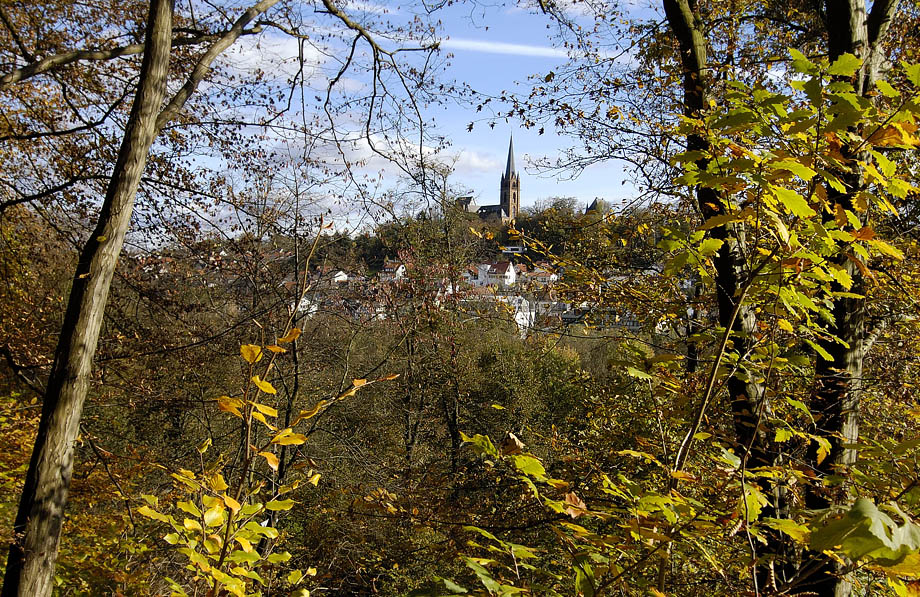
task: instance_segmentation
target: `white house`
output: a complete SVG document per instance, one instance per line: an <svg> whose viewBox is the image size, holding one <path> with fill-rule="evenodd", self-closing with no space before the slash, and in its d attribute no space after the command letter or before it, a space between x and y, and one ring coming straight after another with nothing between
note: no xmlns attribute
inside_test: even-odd
<svg viewBox="0 0 920 597"><path fill-rule="evenodd" d="M543 286L555 283L558 279L558 275L547 268L549 267L537 265L533 270L529 272L527 276L529 280L539 286Z"/></svg>
<svg viewBox="0 0 920 597"><path fill-rule="evenodd" d="M513 286L517 280L517 274L514 266L510 262L504 261L499 262L485 263L477 265L477 275L474 285L481 286L494 286L500 288L507 288Z"/></svg>
<svg viewBox="0 0 920 597"><path fill-rule="evenodd" d="M380 272L379 277L381 281L396 281L405 277L406 273L406 268L404 264L389 260L386 260L381 271Z"/></svg>

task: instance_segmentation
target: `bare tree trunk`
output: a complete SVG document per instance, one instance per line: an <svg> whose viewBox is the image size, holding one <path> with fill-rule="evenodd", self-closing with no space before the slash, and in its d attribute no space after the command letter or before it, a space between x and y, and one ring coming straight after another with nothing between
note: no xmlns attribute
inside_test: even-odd
<svg viewBox="0 0 920 597"><path fill-rule="evenodd" d="M51 594L55 564L59 548L61 529L72 472L74 449L110 285L132 213L138 185L146 163L148 152L157 134L156 122L165 96L172 34L173 0L151 0L140 80L123 140L95 229L83 248L75 274L63 325L55 354L55 360L44 397L41 420L15 523L16 541L10 546L2 597L43 597Z"/></svg>
<svg viewBox="0 0 920 597"><path fill-rule="evenodd" d="M754 311L746 305L738 306L745 281L744 231L738 224L725 224L712 229L711 236L723 241L714 259L715 275L715 290L719 323L724 327L731 326L732 345L741 363L751 346L756 322ZM695 0L663 0L664 9L671 30L679 45L684 93L684 114L691 118L701 118L708 100L709 70L707 62L707 45ZM727 381L726 386L731 406L738 452L748 468L773 465L768 439L762 430L761 417L766 398L763 385L750 381L751 377L736 372ZM755 583L763 588L774 571L783 576L789 559L783 556L787 546L777 532L769 536L764 552L767 557L755 570ZM705 220L725 213L720 190L700 186L696 188L696 205ZM710 153L710 142L700 135L690 134L687 138L687 149ZM764 516L773 516L784 508L779 495L776 502L765 507ZM695 163L701 171L707 168L709 159L703 158ZM692 345L688 351L695 364L697 347ZM770 565L770 559L779 560L774 567ZM732 317L737 306L738 316Z"/></svg>
<svg viewBox="0 0 920 597"><path fill-rule="evenodd" d="M850 501L845 486L831 488L824 486L823 481L828 475L844 473L856 460L855 444L859 436L858 414L862 388L863 362L870 343L865 327L865 300L856 298L834 298L832 312L834 320L828 327L828 332L846 344L828 340L820 344L832 356L829 361L818 358L815 369L815 384L810 406L816 420L813 432L829 441L831 448L829 454L819 462L817 445L812 445L807 456L807 464L816 472L816 479L804 498L808 509L822 509ZM864 96L873 89L882 61L882 43L900 0L879 0L873 3L871 12L867 15L865 0L827 0L825 4L825 25L828 37L828 56L831 63L844 54L852 54L864 60L862 66L851 82L856 92ZM837 562L815 553L805 553L803 569L808 575L796 586L821 597L848 597L852 592L852 585ZM856 169L834 173L844 183L846 193L827 187L830 203L849 210L854 206L854 196L864 188L862 173ZM842 257L837 263L845 268L854 281L850 292L861 295L864 291L864 280L862 274L849 259ZM854 164L860 157L844 147L840 150ZM845 290L837 285L834 290Z"/></svg>

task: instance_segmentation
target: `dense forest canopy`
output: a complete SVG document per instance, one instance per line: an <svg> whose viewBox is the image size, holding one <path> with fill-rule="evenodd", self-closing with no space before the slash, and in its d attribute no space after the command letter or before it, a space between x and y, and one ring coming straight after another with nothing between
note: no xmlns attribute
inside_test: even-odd
<svg viewBox="0 0 920 597"><path fill-rule="evenodd" d="M0 0L0 432L0 538L5 548L2 596L99 595L819 595L920 595L920 401L916 155L920 101L917 5L909 0L578 2L541 1L516 7L542 17L565 64L530 78L525 91L490 97L453 80L440 13L457 3L411 4L394 13L331 0L87 2ZM447 143L429 110L449 101L571 141L561 156L532 166L551 172L628 166L635 197L624 203L547 197L510 218L486 218L465 208L463 180L438 150Z"/></svg>

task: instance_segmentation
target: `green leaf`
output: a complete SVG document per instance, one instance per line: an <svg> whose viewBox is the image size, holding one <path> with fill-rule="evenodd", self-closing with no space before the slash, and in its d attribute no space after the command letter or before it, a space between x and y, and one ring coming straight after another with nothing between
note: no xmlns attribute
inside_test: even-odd
<svg viewBox="0 0 920 597"><path fill-rule="evenodd" d="M176 503L177 508L193 516L200 518L202 514L200 510L196 505L189 501L181 501Z"/></svg>
<svg viewBox="0 0 920 597"><path fill-rule="evenodd" d="M209 527L218 526L223 522L224 509L223 509L222 505L215 505L215 506L207 510L204 514L205 525Z"/></svg>
<svg viewBox="0 0 920 597"><path fill-rule="evenodd" d="M273 500L266 503L265 506L266 509L272 511L279 511L288 510L296 503L292 500L288 499L286 500Z"/></svg>
<svg viewBox="0 0 920 597"><path fill-rule="evenodd" d="M709 238L702 242L699 246L699 250L700 254L704 256L708 256L716 253L721 247L723 243L722 239L713 238Z"/></svg>
<svg viewBox="0 0 920 597"><path fill-rule="evenodd" d="M851 288L853 283L853 279L844 267L830 265L829 269L831 273L840 285L847 290Z"/></svg>
<svg viewBox="0 0 920 597"><path fill-rule="evenodd" d="M525 454L517 454L512 456L515 467L523 474L534 477L540 480L546 478L546 471L542 464L535 457Z"/></svg>
<svg viewBox="0 0 920 597"><path fill-rule="evenodd" d="M260 561L260 556L258 551L247 552L242 550L237 550L232 552L228 558L231 562L238 563L254 563Z"/></svg>
<svg viewBox="0 0 920 597"><path fill-rule="evenodd" d="M445 588L453 594L467 594L468 590L461 586L448 579L444 578L437 579L444 584Z"/></svg>
<svg viewBox="0 0 920 597"><path fill-rule="evenodd" d="M879 510L872 501L860 497L843 516L818 521L812 529L809 545L815 551L831 550L841 553L854 560L872 560L884 565L891 566L903 561L907 556L920 550L920 528L905 518L905 523L899 526L890 517Z"/></svg>
<svg viewBox="0 0 920 597"><path fill-rule="evenodd" d="M487 569L478 562L468 557L462 557L467 566L472 569L486 589L493 593L498 593L500 590L500 585L492 576Z"/></svg>
<svg viewBox="0 0 920 597"><path fill-rule="evenodd" d="M588 561L582 561L575 564L574 567L576 577L575 582L577 590L586 597L594 597L595 593L594 570Z"/></svg>
<svg viewBox="0 0 920 597"><path fill-rule="evenodd" d="M852 77L860 67L862 63L861 59L850 53L846 53L838 57L828 70L828 74L834 76Z"/></svg>
<svg viewBox="0 0 920 597"><path fill-rule="evenodd" d="M892 99L900 96L899 92L885 80L879 80L875 82L878 89L884 96Z"/></svg>
<svg viewBox="0 0 920 597"><path fill-rule="evenodd" d="M824 360L829 361L833 361L833 357L822 347L816 343L808 339L804 339L805 342L814 349L817 354L821 356Z"/></svg>
<svg viewBox="0 0 920 597"><path fill-rule="evenodd" d="M787 403L806 415L812 421L812 415L810 410L804 402L791 398L784 398Z"/></svg>
<svg viewBox="0 0 920 597"><path fill-rule="evenodd" d="M808 59L805 55L795 48L790 48L790 54L792 58L792 66L797 72L805 74L815 74L818 70L815 64Z"/></svg>
<svg viewBox="0 0 920 597"><path fill-rule="evenodd" d="M902 62L904 69L906 75L909 81L915 86L920 86L920 64L909 64L905 62Z"/></svg>
<svg viewBox="0 0 920 597"><path fill-rule="evenodd" d="M749 523L756 521L759 517L763 506L767 504L767 500L760 490L756 485L745 483L743 486L743 495L740 503L738 509L739 514Z"/></svg>
<svg viewBox="0 0 920 597"><path fill-rule="evenodd" d="M289 584L294 585L298 584L304 577L302 571L298 570L293 570L288 574L287 581Z"/></svg>
<svg viewBox="0 0 920 597"><path fill-rule="evenodd" d="M774 170L787 170L805 181L809 181L816 175L816 171L809 167L797 161L790 159L784 159L771 162L767 165Z"/></svg>
<svg viewBox="0 0 920 597"><path fill-rule="evenodd" d="M770 189L778 201L783 204L789 212L798 217L807 218L817 214L808 204L804 197L795 191L774 185L770 185Z"/></svg>
<svg viewBox="0 0 920 597"><path fill-rule="evenodd" d="M757 118L752 111L747 109L735 109L725 116L719 119L712 127L726 131L730 131L742 128Z"/></svg>
<svg viewBox="0 0 920 597"><path fill-rule="evenodd" d="M477 434L471 437L461 432L461 439L465 442L471 444L477 454L481 456L483 455L495 458L499 456L498 450L495 447L489 437L479 434Z"/></svg>
<svg viewBox="0 0 920 597"><path fill-rule="evenodd" d="M266 558L268 562L273 563L282 563L286 562L290 560L292 556L289 552L282 552L280 553L275 553L271 554Z"/></svg>
<svg viewBox="0 0 920 597"><path fill-rule="evenodd" d="M633 377L641 379L654 379L653 376L645 372L630 366L629 365L626 369L627 374Z"/></svg>
<svg viewBox="0 0 920 597"><path fill-rule="evenodd" d="M807 543L810 533L809 528L790 519L765 518L762 523L769 527L782 532L790 537L798 543Z"/></svg>
<svg viewBox="0 0 920 597"><path fill-rule="evenodd" d="M779 443L784 442L788 440L793 437L793 433L789 429L783 428L777 428L775 434L774 441Z"/></svg>

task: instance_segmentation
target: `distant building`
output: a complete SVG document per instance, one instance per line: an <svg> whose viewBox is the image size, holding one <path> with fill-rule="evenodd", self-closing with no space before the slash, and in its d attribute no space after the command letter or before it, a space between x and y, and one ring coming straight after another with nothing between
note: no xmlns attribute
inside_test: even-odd
<svg viewBox="0 0 920 597"><path fill-rule="evenodd" d="M597 213L603 215L610 213L611 209L609 204L606 201L595 198L592 203L587 206L584 213L587 215L593 213Z"/></svg>
<svg viewBox="0 0 920 597"><path fill-rule="evenodd" d="M479 208L473 196L465 196L457 198L457 206L463 211L470 213L477 213Z"/></svg>
<svg viewBox="0 0 920 597"><path fill-rule="evenodd" d="M463 275L465 281L473 286L494 286L500 288L507 288L513 286L517 281L517 272L515 266L511 263L507 261L491 262L478 264L475 268L470 268Z"/></svg>
<svg viewBox="0 0 920 597"><path fill-rule="evenodd" d="M486 205L476 208L475 202L472 197L461 197L457 199L457 206L464 211L478 214L482 220L497 220L507 224L516 218L520 212L520 177L516 170L512 138L509 142L508 156L505 170L500 179L499 204L495 205Z"/></svg>
<svg viewBox="0 0 920 597"><path fill-rule="evenodd" d="M379 275L380 280L385 281L396 281L405 277L406 273L406 269L405 265L391 260L386 260Z"/></svg>

